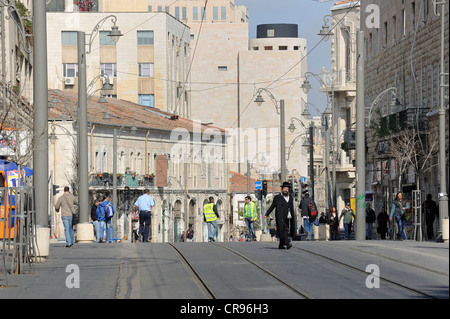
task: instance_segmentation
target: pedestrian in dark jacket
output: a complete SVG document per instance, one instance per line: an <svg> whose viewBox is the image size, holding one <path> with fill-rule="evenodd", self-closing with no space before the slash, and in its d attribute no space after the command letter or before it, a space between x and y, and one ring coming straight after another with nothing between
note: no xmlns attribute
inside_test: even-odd
<svg viewBox="0 0 450 319"><path fill-rule="evenodd" d="M336 208L333 206L330 210L329 226L330 232L330 240L334 241L339 239L338 236L339 221L337 213Z"/></svg>
<svg viewBox="0 0 450 319"><path fill-rule="evenodd" d="M435 201L432 200L432 196L433 195L429 194L427 196L427 200L423 203L422 208L423 206L423 211L425 214L425 219L427 232L427 236L430 241L433 238L434 234L433 225L436 217L439 217L439 211L438 206Z"/></svg>
<svg viewBox="0 0 450 319"><path fill-rule="evenodd" d="M274 209L276 210L275 215L278 236L280 240L279 249L289 249L293 246L291 245L289 237L293 237L295 232L294 217L295 219L294 211L293 198L289 191L290 189L290 183L284 182L281 187L282 192L274 197L272 204L265 214L265 219L271 214Z"/></svg>
<svg viewBox="0 0 450 319"><path fill-rule="evenodd" d="M389 215L387 213L384 206L382 209L377 218L378 225L377 230L381 237L381 239L386 239L386 234L388 230Z"/></svg>
<svg viewBox="0 0 450 319"><path fill-rule="evenodd" d="M98 204L101 202L97 199L95 199L93 204L91 208L91 218L93 223L95 234L95 238L94 242L98 243L100 238L99 234L100 224L97 217L97 210Z"/></svg>
<svg viewBox="0 0 450 319"><path fill-rule="evenodd" d="M376 215L374 210L372 209L370 204L368 202L366 209L366 239L371 240L372 238L372 234L373 224L376 220Z"/></svg>

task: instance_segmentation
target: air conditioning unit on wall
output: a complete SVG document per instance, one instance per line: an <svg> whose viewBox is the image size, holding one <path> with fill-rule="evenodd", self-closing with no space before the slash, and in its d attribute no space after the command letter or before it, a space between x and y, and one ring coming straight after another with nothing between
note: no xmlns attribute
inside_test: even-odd
<svg viewBox="0 0 450 319"><path fill-rule="evenodd" d="M68 77L64 79L64 82L66 86L71 86L75 85L75 78L71 77Z"/></svg>

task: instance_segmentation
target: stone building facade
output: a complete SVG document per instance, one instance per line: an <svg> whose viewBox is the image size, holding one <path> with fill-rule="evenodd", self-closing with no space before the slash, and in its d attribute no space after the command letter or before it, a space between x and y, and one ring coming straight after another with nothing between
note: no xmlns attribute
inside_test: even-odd
<svg viewBox="0 0 450 319"><path fill-rule="evenodd" d="M116 238L122 238L126 233L130 239L131 227L130 219L135 200L147 187L155 201L152 220L152 242L168 242L179 241L188 224L195 229L196 241L207 241L207 229L203 219L203 206L212 195L218 207L220 217L218 221L219 229L217 240L222 241L228 237L228 220L227 207L229 207L227 187L228 180L226 160L225 130L216 127L204 125L157 109L153 109L120 99L107 98L105 103L98 103L98 99L92 98L88 105L89 136L90 198L92 201L98 194L108 192L113 195L113 159L117 156L117 213L114 221ZM52 137L49 142L49 167L54 175L53 183L60 186L60 191L65 186L71 185L76 191L77 161L77 132L72 113L77 104L77 95L59 90L50 90L49 94L52 104L49 113L49 132ZM114 128L117 133L117 154L113 154ZM130 198L126 197L126 186L131 190ZM61 224L59 235L63 235Z"/></svg>
<svg viewBox="0 0 450 319"><path fill-rule="evenodd" d="M441 65L440 57L441 47L441 20L435 13L440 11L440 6L436 6L432 0L416 1L409 0L382 2L377 1L361 0L361 13L362 28L365 34L366 66L365 64L366 107L368 114L372 114L372 123L382 121L396 123L390 119L397 120L402 128L398 134L405 132L403 125L413 123L413 127L421 137L423 149L429 149L437 137L435 133L438 128L438 111L440 103L440 73L442 66L448 74L449 60L449 29L445 27L445 66ZM398 191L404 191L409 198L413 190L420 188L423 201L428 193L437 201L439 189L439 157L437 152L432 152L423 170L420 174L409 166L404 172L400 172L400 162L389 155L389 139L378 137L369 125L367 137L368 150L367 163L367 189L372 191L376 210L380 211L382 206L389 207L394 195ZM448 122L448 87L446 96L446 137L447 169L448 175ZM449 20L449 9L447 4L445 13L447 24ZM448 75L446 79L448 85Z"/></svg>

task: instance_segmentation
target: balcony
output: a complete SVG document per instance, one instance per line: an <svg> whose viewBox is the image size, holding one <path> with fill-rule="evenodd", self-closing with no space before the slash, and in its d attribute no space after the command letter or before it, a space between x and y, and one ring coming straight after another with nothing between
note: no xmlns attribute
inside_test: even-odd
<svg viewBox="0 0 450 319"><path fill-rule="evenodd" d="M155 179L153 174L149 174L143 175L132 173L128 173L124 174L118 173L117 176L117 187L142 187L152 187L155 185L154 180ZM112 174L108 173L91 173L89 179L89 184L91 187L104 188L113 188L113 178Z"/></svg>

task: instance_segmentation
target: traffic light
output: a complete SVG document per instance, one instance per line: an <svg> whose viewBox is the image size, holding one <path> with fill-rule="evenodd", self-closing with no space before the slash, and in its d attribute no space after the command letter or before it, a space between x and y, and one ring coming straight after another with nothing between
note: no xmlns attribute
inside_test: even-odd
<svg viewBox="0 0 450 319"><path fill-rule="evenodd" d="M262 196L265 197L267 196L267 190L268 186L267 184L267 180L263 180L262 183Z"/></svg>
<svg viewBox="0 0 450 319"><path fill-rule="evenodd" d="M125 201L130 200L131 198L131 194L130 189L127 185L124 189L124 197Z"/></svg>
<svg viewBox="0 0 450 319"><path fill-rule="evenodd" d="M61 186L57 185L52 185L52 193L54 197L58 192L57 189Z"/></svg>
<svg viewBox="0 0 450 319"><path fill-rule="evenodd" d="M262 200L262 190L258 189L259 190L255 190L255 195L258 200Z"/></svg>

